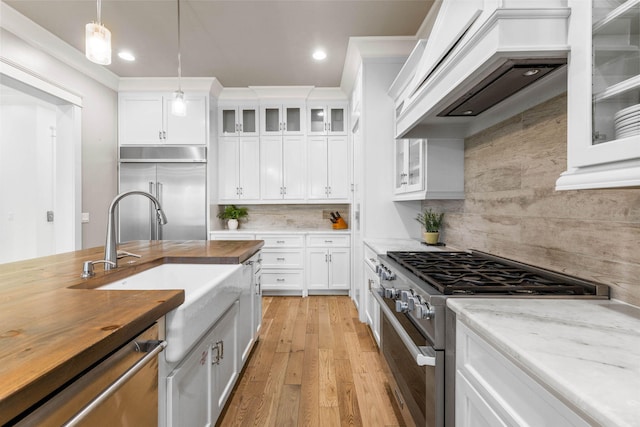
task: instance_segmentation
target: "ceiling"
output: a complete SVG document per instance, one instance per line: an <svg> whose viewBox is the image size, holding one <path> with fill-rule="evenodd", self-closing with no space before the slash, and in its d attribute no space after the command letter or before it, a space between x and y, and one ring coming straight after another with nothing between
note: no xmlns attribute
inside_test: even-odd
<svg viewBox="0 0 640 427"><path fill-rule="evenodd" d="M321 87L338 87L340 83L349 37L358 36L414 36L434 2L425 0L294 0L282 1L260 0L181 0L181 56L183 77L215 77L226 87L302 85ZM177 0L102 0L102 23L112 32L113 60L107 68L120 77L177 77ZM84 51L84 25L96 19L96 0L1 0L8 5L79 50ZM326 60L318 62L311 58L312 50L322 46L329 54ZM131 50L137 58L133 63L121 60L116 54L121 49Z"/></svg>

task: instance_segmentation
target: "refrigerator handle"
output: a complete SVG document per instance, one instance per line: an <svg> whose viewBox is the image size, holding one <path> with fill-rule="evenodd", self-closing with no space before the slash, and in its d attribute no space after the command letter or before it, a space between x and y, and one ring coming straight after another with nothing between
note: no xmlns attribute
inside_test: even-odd
<svg viewBox="0 0 640 427"><path fill-rule="evenodd" d="M150 240L157 240L157 224L155 211L153 205L154 204L149 200L149 207L150 229ZM154 189L154 182L150 181L149 184L149 193L155 196Z"/></svg>
<svg viewBox="0 0 640 427"><path fill-rule="evenodd" d="M160 222L160 218L154 213L154 221L156 225L158 231L157 232L157 240L163 240L163 236L162 233L163 229L163 225ZM163 193L163 185L161 182L157 182L156 185L156 196L161 206L163 203L163 199L162 201Z"/></svg>

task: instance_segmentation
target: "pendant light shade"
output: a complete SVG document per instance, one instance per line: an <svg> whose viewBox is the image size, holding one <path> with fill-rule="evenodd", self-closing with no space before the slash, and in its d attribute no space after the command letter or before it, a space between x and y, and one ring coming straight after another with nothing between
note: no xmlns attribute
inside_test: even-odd
<svg viewBox="0 0 640 427"><path fill-rule="evenodd" d="M172 115L179 116L186 116L186 112L187 108L185 99L184 98L184 93L180 90L174 91L171 109Z"/></svg>
<svg viewBox="0 0 640 427"><path fill-rule="evenodd" d="M111 33L106 27L101 24L101 0L97 0L97 22L93 22L86 25L85 34L86 41L85 52L87 58L93 62L102 65L109 65L111 62Z"/></svg>

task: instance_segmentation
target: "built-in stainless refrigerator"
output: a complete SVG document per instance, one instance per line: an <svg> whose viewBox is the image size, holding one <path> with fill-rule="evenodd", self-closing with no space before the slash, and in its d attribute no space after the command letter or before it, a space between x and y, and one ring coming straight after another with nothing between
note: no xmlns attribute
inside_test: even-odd
<svg viewBox="0 0 640 427"><path fill-rule="evenodd" d="M135 240L207 240L207 180L206 147L174 146L171 147L121 147L119 159L119 192L138 190L149 192L159 200L166 215L168 222L164 225L158 223L151 201L145 197L134 195L121 200L118 211L119 227L119 242Z"/></svg>

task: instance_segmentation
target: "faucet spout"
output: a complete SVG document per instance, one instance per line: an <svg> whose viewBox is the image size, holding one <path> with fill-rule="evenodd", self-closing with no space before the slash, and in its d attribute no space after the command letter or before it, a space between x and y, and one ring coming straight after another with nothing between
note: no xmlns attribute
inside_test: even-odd
<svg viewBox="0 0 640 427"><path fill-rule="evenodd" d="M113 200L109 208L108 215L107 232L106 236L104 260L114 264L105 263L105 270L110 270L117 267L117 238L115 218L115 209L121 200L131 195L141 195L149 198L154 205L156 212L156 220L162 224L167 224L167 218L157 198L147 192L135 190L118 194Z"/></svg>

